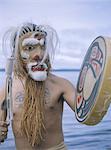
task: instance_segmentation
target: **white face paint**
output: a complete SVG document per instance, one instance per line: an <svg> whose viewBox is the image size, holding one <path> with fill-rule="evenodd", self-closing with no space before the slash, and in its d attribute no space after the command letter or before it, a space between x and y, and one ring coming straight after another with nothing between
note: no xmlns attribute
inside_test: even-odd
<svg viewBox="0 0 111 150"><path fill-rule="evenodd" d="M33 80L38 81L45 81L47 77L47 68L48 68L46 64L44 62L42 65L38 66L39 65L35 62L33 63L31 63L27 64L27 69L28 73Z"/></svg>
<svg viewBox="0 0 111 150"><path fill-rule="evenodd" d="M24 59L26 60L29 59L29 53L22 50L20 53L23 60Z"/></svg>
<svg viewBox="0 0 111 150"><path fill-rule="evenodd" d="M22 42L22 47L25 47L26 45L26 49L24 52L22 49L21 53L21 57L25 60L27 60L28 64L27 62L26 68L28 72L28 73L33 80L38 81L42 81L46 80L47 76L47 71L48 67L47 66L45 62L44 64L44 61L37 63L39 62L35 62L31 63L33 62L28 62L28 60L30 61L32 60L29 60L31 52L30 54L30 51L33 51L35 49L35 45L36 47L39 43L41 46L45 45L45 37L41 37L41 40L39 36L38 39L37 40L37 36L35 39L35 35L36 33L33 34L33 35L28 38L25 38ZM32 49L29 49L30 48Z"/></svg>
<svg viewBox="0 0 111 150"><path fill-rule="evenodd" d="M23 40L22 45L22 46L31 45L31 46L39 44L42 46L43 46L45 41L44 38L43 38L39 40L35 38L31 37L29 38L27 38Z"/></svg>

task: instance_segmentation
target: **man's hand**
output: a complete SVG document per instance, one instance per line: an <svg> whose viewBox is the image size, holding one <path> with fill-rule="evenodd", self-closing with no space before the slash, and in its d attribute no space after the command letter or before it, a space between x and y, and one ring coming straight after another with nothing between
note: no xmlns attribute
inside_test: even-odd
<svg viewBox="0 0 111 150"><path fill-rule="evenodd" d="M0 143L3 142L4 142L4 141L7 137L8 129L9 123L8 123L4 121L0 121Z"/></svg>

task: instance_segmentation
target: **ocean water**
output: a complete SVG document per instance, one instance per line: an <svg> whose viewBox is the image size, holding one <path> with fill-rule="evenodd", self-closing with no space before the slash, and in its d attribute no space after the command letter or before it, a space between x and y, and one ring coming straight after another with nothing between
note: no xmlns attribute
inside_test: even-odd
<svg viewBox="0 0 111 150"><path fill-rule="evenodd" d="M65 142L68 148L68 150L99 150L111 150L111 109L109 108L106 115L104 117L102 121L97 125L93 126L89 126L81 124L76 120L74 112L71 110L67 104L65 104L64 112L63 117L63 127ZM59 76L61 76L69 80L76 86L77 81L79 73L78 71L57 71L53 73ZM11 125L9 128L8 137L6 141L2 144L0 146L0 150L15 150L15 146L13 134L11 127ZM0 72L0 87L1 87L4 81L4 76L5 76L4 72Z"/></svg>

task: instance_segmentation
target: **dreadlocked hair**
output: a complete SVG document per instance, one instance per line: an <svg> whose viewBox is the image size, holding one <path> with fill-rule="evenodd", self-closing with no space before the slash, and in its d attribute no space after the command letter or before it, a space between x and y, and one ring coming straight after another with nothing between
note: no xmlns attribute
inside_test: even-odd
<svg viewBox="0 0 111 150"><path fill-rule="evenodd" d="M17 54L17 63L15 63L14 69L14 73L16 77L18 77L21 81L21 79L25 79L24 88L24 101L22 113L21 120L21 134L26 136L28 140L28 142L31 144L32 148L35 144L38 145L44 140L45 131L44 114L44 109L45 111L44 105L45 87L45 81L38 82L31 79L26 70L24 67L23 62L21 58L19 51ZM49 59L48 60L47 58L46 63L48 66L48 73L49 73L51 66Z"/></svg>
<svg viewBox="0 0 111 150"><path fill-rule="evenodd" d="M25 84L25 91L24 102L22 115L21 126L21 130L22 134L26 135L27 138L29 143L33 146L36 144L39 145L44 139L45 130L44 117L44 102L45 86L45 82L36 82L31 79L32 78L27 78Z"/></svg>

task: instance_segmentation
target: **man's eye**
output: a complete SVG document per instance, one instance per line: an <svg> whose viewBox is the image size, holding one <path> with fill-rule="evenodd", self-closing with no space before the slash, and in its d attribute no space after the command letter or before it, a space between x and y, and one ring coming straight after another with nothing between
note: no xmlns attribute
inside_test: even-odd
<svg viewBox="0 0 111 150"><path fill-rule="evenodd" d="M28 46L24 49L30 51L34 49L34 46Z"/></svg>
<svg viewBox="0 0 111 150"><path fill-rule="evenodd" d="M28 49L31 50L35 48L33 46L29 46Z"/></svg>

